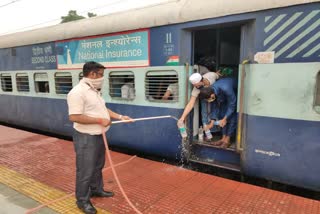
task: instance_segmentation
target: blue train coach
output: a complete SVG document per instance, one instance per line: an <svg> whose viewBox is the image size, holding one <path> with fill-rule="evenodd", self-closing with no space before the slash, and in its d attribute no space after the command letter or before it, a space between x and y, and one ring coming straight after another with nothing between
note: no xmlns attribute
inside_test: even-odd
<svg viewBox="0 0 320 214"><path fill-rule="evenodd" d="M196 0L173 0L166 3L114 14L71 22L0 37L0 103L1 107L0 120L2 122L69 136L72 131L72 125L68 120L66 95L82 78L81 68L85 62L93 60L101 63L107 67L102 93L108 107L117 112L128 115L134 118L167 115L179 118L189 98L192 87L188 81L189 74L199 71L193 66L204 56L215 57L216 67L231 67L238 82L238 131L233 146L227 149L218 148L199 141L197 137L201 121L200 102L196 103L194 110L187 118L187 128L190 136L186 142L181 139L175 120L167 119L143 121L130 124L113 125L108 134L111 145L171 159L185 158L191 161L239 171L244 174L319 191L320 159L320 1L284 0L277 1L231 0L218 1ZM167 99L163 99L165 92L172 83L176 92Z"/></svg>

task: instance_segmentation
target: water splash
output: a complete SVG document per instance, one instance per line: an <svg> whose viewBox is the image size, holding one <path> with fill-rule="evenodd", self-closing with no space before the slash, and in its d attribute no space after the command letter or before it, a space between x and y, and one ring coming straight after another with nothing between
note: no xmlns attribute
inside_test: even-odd
<svg viewBox="0 0 320 214"><path fill-rule="evenodd" d="M179 162L180 166L178 167L184 168L184 167L186 163L185 164L185 159L188 159L186 158L189 154L188 143L188 139L182 139L181 144L178 148L180 149L180 152L181 150L179 157L180 155L180 160ZM176 121L180 120L177 117L170 115L170 118L174 119ZM176 154L176 158L178 161L178 154ZM187 133L189 133L190 129L189 131L186 127ZM180 134L179 135L180 137Z"/></svg>
<svg viewBox="0 0 320 214"><path fill-rule="evenodd" d="M188 138L183 139L182 137L181 141L181 145L179 145L180 153L180 159L179 163L181 168L184 168L185 164L186 164L185 159L188 159L189 154L190 150L189 152ZM171 118L177 121L180 120L177 117L170 115ZM187 127L186 130L188 134L189 132L188 136L190 131ZM178 154L176 154L176 159L178 159Z"/></svg>
<svg viewBox="0 0 320 214"><path fill-rule="evenodd" d="M177 122L179 119L178 118L171 115L170 115L173 120L174 118Z"/></svg>

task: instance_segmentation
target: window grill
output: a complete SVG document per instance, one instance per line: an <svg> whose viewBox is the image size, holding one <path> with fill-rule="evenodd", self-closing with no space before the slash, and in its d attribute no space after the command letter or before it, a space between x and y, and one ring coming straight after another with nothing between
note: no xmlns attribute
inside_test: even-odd
<svg viewBox="0 0 320 214"><path fill-rule="evenodd" d="M133 100L135 97L135 81L133 72L127 71L122 71L118 72L110 72L109 75L109 95L114 98L118 98L128 100Z"/></svg>
<svg viewBox="0 0 320 214"><path fill-rule="evenodd" d="M71 73L67 72L62 72L64 73L55 73L55 89L57 94L68 94L69 92L72 88L72 77Z"/></svg>
<svg viewBox="0 0 320 214"><path fill-rule="evenodd" d="M170 102L177 102L179 99L179 90L178 77L177 72L173 71L150 71L146 73L145 84L145 89L146 99L151 101Z"/></svg>
<svg viewBox="0 0 320 214"><path fill-rule="evenodd" d="M35 73L34 75L35 87L35 91L38 93L49 93L49 83L48 74L46 73Z"/></svg>
<svg viewBox="0 0 320 214"><path fill-rule="evenodd" d="M10 74L1 74L1 87L4 92L12 92L12 78Z"/></svg>
<svg viewBox="0 0 320 214"><path fill-rule="evenodd" d="M29 81L28 74L26 73L17 73L16 76L17 91L22 92L29 92L30 90L29 85Z"/></svg>

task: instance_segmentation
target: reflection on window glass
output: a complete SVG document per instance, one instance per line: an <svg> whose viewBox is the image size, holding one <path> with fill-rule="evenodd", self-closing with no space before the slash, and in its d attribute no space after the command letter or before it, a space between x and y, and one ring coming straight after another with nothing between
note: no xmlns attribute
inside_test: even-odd
<svg viewBox="0 0 320 214"><path fill-rule="evenodd" d="M30 91L29 84L29 79L27 74L25 73L18 73L16 76L17 91L22 92L28 92Z"/></svg>
<svg viewBox="0 0 320 214"><path fill-rule="evenodd" d="M176 72L174 71L149 71L146 76L145 83L145 89L146 99L150 100L151 101L172 102L177 102L179 98L178 76Z"/></svg>
<svg viewBox="0 0 320 214"><path fill-rule="evenodd" d="M56 93L59 94L68 94L69 92L72 88L72 78L71 73L67 72L64 72L60 73L56 73L55 76L55 85Z"/></svg>
<svg viewBox="0 0 320 214"><path fill-rule="evenodd" d="M111 72L109 75L109 93L111 97L115 98L119 98L129 100L133 100L135 97L135 82L134 75L132 72L126 71L121 71L117 72Z"/></svg>
<svg viewBox="0 0 320 214"><path fill-rule="evenodd" d="M12 78L10 74L1 74L1 87L3 91L8 92L12 92Z"/></svg>
<svg viewBox="0 0 320 214"><path fill-rule="evenodd" d="M38 93L49 93L49 85L48 74L46 73L35 73L34 77L35 85L35 91Z"/></svg>

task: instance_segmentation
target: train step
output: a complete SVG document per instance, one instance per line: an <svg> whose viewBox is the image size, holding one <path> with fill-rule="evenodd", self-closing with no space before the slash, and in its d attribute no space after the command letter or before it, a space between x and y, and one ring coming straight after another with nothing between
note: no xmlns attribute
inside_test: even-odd
<svg viewBox="0 0 320 214"><path fill-rule="evenodd" d="M215 146L211 144L204 142L200 142L197 141L193 142L193 145L203 146L206 147L210 147L218 149L226 150L229 151L236 152L236 147L235 143L233 143L227 148L222 148L218 146Z"/></svg>
<svg viewBox="0 0 320 214"><path fill-rule="evenodd" d="M215 167L221 168L229 170L236 172L241 172L241 170L240 165L238 165L227 163L220 162L213 159L205 159L199 158L194 155L192 155L189 159L190 162L201 163L199 164L209 165Z"/></svg>
<svg viewBox="0 0 320 214"><path fill-rule="evenodd" d="M236 150L234 146L233 147L234 143L230 148L224 149L219 147L204 143L194 142L192 145L191 149L190 156L196 158L191 158L197 160L201 160L210 164L213 163L224 163L234 165L240 167L240 154L236 152Z"/></svg>

